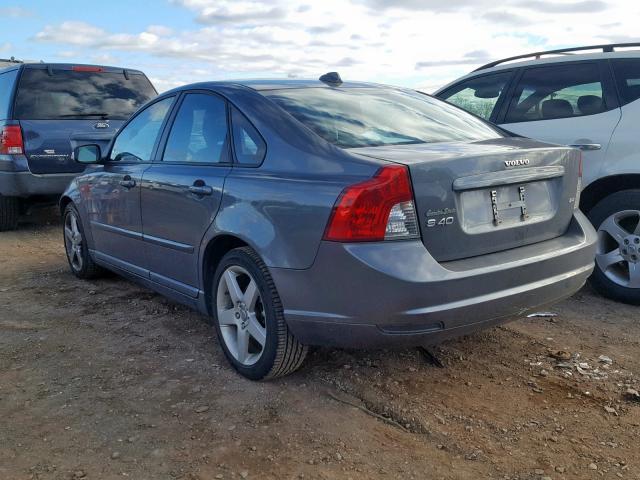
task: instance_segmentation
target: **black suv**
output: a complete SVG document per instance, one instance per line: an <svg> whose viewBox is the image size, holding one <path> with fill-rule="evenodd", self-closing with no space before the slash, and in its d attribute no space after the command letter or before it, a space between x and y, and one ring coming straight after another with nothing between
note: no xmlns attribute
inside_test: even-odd
<svg viewBox="0 0 640 480"><path fill-rule="evenodd" d="M83 167L72 159L74 145L88 141L106 146L117 130L132 113L158 93L149 80L141 71L105 66L37 63L31 64L14 61L9 67L0 70L0 231L16 229L19 214L36 202L55 201L75 176L82 172Z"/></svg>

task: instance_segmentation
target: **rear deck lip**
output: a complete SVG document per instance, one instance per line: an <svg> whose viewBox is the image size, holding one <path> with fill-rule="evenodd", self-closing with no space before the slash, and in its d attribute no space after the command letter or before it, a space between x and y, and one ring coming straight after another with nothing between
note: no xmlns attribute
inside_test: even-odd
<svg viewBox="0 0 640 480"><path fill-rule="evenodd" d="M565 175L565 167L561 165L555 166L541 166L537 167L521 168L517 170L509 170L484 173L456 178L453 183L453 191L462 191L516 184L521 184L561 177Z"/></svg>

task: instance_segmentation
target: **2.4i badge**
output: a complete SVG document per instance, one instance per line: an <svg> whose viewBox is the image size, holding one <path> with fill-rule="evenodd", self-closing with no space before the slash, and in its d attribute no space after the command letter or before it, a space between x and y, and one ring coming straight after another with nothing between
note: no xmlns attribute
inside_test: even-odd
<svg viewBox="0 0 640 480"><path fill-rule="evenodd" d="M98 129L102 129L109 128L109 123L107 122L96 122L98 123L94 124L94 128Z"/></svg>

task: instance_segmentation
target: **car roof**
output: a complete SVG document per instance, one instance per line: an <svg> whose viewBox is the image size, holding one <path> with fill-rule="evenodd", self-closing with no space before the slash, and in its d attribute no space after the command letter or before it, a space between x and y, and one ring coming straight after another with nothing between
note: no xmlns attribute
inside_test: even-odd
<svg viewBox="0 0 640 480"><path fill-rule="evenodd" d="M566 54L559 54L555 56L536 58L528 60L523 60L507 61L498 65L490 67L482 67L454 80L434 92L437 94L447 89L454 84L466 79L484 75L495 72L506 71L512 69L531 66L536 66L547 65L557 63L578 62L583 61L622 58L640 58L640 50L629 50L625 51L601 52Z"/></svg>
<svg viewBox="0 0 640 480"><path fill-rule="evenodd" d="M308 88L325 88L329 89L344 88L371 88L380 87L384 85L366 82L356 82L352 81L344 82L338 85L333 85L325 83L319 80L305 79L232 79L228 80L202 82L184 85L170 90L172 92L202 88L203 89L212 89L229 86L239 86L259 91ZM388 88L395 88L397 87L384 86Z"/></svg>

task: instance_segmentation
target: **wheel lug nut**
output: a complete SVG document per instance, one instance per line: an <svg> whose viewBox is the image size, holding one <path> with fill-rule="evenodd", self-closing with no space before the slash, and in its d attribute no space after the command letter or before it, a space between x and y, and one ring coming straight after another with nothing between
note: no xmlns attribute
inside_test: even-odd
<svg viewBox="0 0 640 480"><path fill-rule="evenodd" d="M629 244L629 240L628 239L624 239L624 244L627 245Z"/></svg>
<svg viewBox="0 0 640 480"><path fill-rule="evenodd" d="M634 243L639 244L640 244L640 238L637 237L634 239Z"/></svg>

